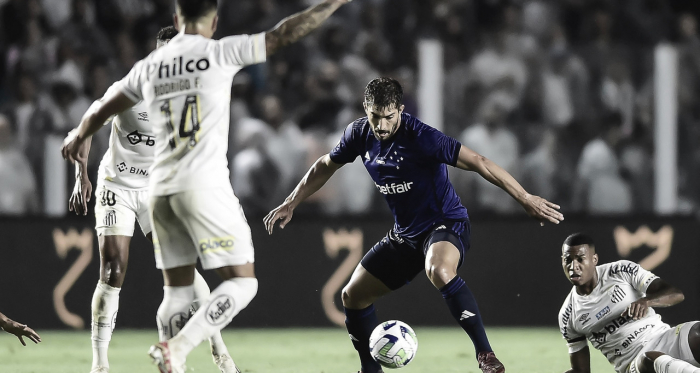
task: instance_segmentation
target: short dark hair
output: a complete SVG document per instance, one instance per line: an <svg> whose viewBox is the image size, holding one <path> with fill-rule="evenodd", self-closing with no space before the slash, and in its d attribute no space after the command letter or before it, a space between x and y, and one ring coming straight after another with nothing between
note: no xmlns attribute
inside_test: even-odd
<svg viewBox="0 0 700 373"><path fill-rule="evenodd" d="M167 42L178 34L178 31L172 26L166 26L168 27L161 28L157 35L157 41L162 42Z"/></svg>
<svg viewBox="0 0 700 373"><path fill-rule="evenodd" d="M205 15L209 12L218 8L218 0L175 0L181 12L182 16L186 19L190 20L194 20L201 17Z"/></svg>
<svg viewBox="0 0 700 373"><path fill-rule="evenodd" d="M582 245L588 245L591 249L595 249L595 244L592 238L588 235L584 233L578 232L570 235L565 239L564 244L570 247Z"/></svg>
<svg viewBox="0 0 700 373"><path fill-rule="evenodd" d="M371 80L366 87L364 94L364 102L379 108L399 108L402 102L403 90L399 82L394 79L386 77L381 77Z"/></svg>

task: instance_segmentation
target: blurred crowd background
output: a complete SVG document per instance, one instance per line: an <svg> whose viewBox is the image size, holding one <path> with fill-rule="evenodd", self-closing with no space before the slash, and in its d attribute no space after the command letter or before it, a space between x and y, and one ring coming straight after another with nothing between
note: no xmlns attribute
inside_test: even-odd
<svg viewBox="0 0 700 373"><path fill-rule="evenodd" d="M527 190L559 203L565 213L602 214L653 213L654 198L654 104L654 47L670 42L678 51L678 213L689 214L700 212L700 125L700 41L697 23L700 5L692 1L652 0L356 0L340 10L322 29L271 57L267 63L247 68L236 76L231 93L230 159L232 185L247 214L261 215L278 205L318 157L332 149L346 125L362 115L362 95L365 84L380 74L398 79L404 86L406 112L421 118L421 104L417 98L417 40L439 40L444 49L444 132L495 161L520 180ZM0 0L0 215L45 215L46 190L65 182L70 193L74 179L69 168L64 179L48 177L49 159L61 157L56 150L48 154L47 142L62 138L77 124L88 106L154 48L157 30L172 23L173 0ZM379 193L359 162L344 167L331 182L298 211L329 214L390 214ZM314 1L296 0L220 0L219 27L215 37L264 31ZM520 207L497 188L467 172L450 171L456 188L471 214L521 214ZM110 131L102 130L93 143L90 160L91 181L95 184L98 164L106 148Z"/></svg>

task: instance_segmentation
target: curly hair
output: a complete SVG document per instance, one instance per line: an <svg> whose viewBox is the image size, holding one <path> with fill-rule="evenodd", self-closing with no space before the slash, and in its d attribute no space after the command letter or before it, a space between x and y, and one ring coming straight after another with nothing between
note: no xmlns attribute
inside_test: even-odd
<svg viewBox="0 0 700 373"><path fill-rule="evenodd" d="M368 105L370 105L380 109L389 108L399 108L401 104L403 95L403 90L399 82L394 79L386 77L379 77L369 82L365 89L364 96L364 102Z"/></svg>

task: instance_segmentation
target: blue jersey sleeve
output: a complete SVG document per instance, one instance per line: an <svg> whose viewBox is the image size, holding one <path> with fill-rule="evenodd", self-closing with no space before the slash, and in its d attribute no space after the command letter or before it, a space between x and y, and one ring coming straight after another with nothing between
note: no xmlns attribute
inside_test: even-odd
<svg viewBox="0 0 700 373"><path fill-rule="evenodd" d="M438 161L452 166L456 165L460 149L461 149L461 143L455 139L430 126L423 124L418 133L418 143L424 153L428 156Z"/></svg>
<svg viewBox="0 0 700 373"><path fill-rule="evenodd" d="M352 163L359 154L358 150L359 134L355 133L354 128L354 123L347 126L339 142L329 154L330 158L334 163L341 164Z"/></svg>

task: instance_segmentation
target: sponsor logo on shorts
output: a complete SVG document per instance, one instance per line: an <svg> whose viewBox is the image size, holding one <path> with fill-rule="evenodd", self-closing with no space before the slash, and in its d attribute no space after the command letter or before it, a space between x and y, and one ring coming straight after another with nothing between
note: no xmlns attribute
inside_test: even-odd
<svg viewBox="0 0 700 373"><path fill-rule="evenodd" d="M229 319L230 319L234 310L233 306L234 302L233 298L228 295L220 295L211 303L207 309L206 313L206 317L209 323L213 325L219 325L225 323Z"/></svg>
<svg viewBox="0 0 700 373"><path fill-rule="evenodd" d="M617 303L621 301L625 298L626 294L626 293L620 286L616 285L615 285L611 293L611 300L613 303Z"/></svg>
<svg viewBox="0 0 700 373"><path fill-rule="evenodd" d="M115 210L109 210L105 216L103 220L103 224L108 227L110 227L116 224L117 223L116 212Z"/></svg>
<svg viewBox="0 0 700 373"><path fill-rule="evenodd" d="M233 236L227 236L225 237L217 237L201 240L199 242L199 248L201 253L204 254L222 251L232 251L234 246L234 241L235 241Z"/></svg>

